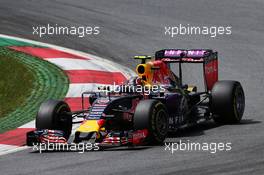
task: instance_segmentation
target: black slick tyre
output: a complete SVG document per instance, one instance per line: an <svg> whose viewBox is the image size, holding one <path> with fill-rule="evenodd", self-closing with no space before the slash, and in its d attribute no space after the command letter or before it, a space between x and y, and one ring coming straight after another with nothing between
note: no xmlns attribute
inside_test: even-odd
<svg viewBox="0 0 264 175"><path fill-rule="evenodd" d="M211 104L212 110L214 117L215 122L222 124L232 124L239 123L242 118L244 112L245 104L245 97L243 89L240 83L236 81L220 81L216 82L212 90L211 95Z"/></svg>
<svg viewBox="0 0 264 175"><path fill-rule="evenodd" d="M144 100L140 101L136 108L134 115L134 129L137 130L144 129L148 129L149 134L148 135L147 139L148 144L162 144L165 139L167 135L169 126L167 109L166 108L160 101L159 101L151 99L147 100Z"/></svg>
<svg viewBox="0 0 264 175"><path fill-rule="evenodd" d="M71 133L72 127L72 120L71 111L67 103L63 101L55 100L48 100L44 102L41 105L37 114L36 121L36 127L38 130L43 129L60 130L64 131L66 139L67 138L68 139Z"/></svg>

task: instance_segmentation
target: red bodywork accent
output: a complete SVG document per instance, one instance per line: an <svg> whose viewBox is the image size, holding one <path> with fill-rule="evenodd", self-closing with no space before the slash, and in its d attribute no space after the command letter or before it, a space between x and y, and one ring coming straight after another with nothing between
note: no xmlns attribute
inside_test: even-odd
<svg viewBox="0 0 264 175"><path fill-rule="evenodd" d="M133 118L133 115L132 115L135 111L137 106L140 101L140 99L138 98L136 98L132 100L132 106L129 110L129 112L123 113L123 120L125 121L132 122Z"/></svg>
<svg viewBox="0 0 264 175"><path fill-rule="evenodd" d="M168 84L170 83L169 78L173 80L174 79L172 75L171 70L170 70L165 62L160 60L157 60L152 62L154 68L155 67L160 68L155 70L154 69L153 78L152 82L155 84L159 83L162 84Z"/></svg>
<svg viewBox="0 0 264 175"><path fill-rule="evenodd" d="M213 86L218 80L218 63L217 59L213 59L215 60L212 60L204 64L204 70L205 80L207 88L207 90L212 90Z"/></svg>
<svg viewBox="0 0 264 175"><path fill-rule="evenodd" d="M97 120L97 125L98 123L99 127L103 127L101 126L105 125L106 120L104 119L101 119Z"/></svg>
<svg viewBox="0 0 264 175"><path fill-rule="evenodd" d="M139 145L143 143L144 143L145 139L148 135L148 130L146 129L142 129L144 130L138 130L133 132L132 137L132 141L133 145Z"/></svg>
<svg viewBox="0 0 264 175"><path fill-rule="evenodd" d="M67 139L66 138L62 136L58 136L56 135L56 131L54 130L48 130L48 133L44 135L42 135L39 137L39 141L42 143L61 143L65 144L67 143Z"/></svg>

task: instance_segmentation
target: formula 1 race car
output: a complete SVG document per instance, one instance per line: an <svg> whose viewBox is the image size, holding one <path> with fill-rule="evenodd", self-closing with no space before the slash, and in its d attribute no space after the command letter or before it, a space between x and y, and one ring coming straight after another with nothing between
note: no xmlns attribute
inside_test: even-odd
<svg viewBox="0 0 264 175"><path fill-rule="evenodd" d="M112 90L108 87L103 87L95 92L83 92L82 97L82 103L83 109L80 111L71 111L67 103L63 101L55 100L50 100L46 101L41 105L36 118L36 130L31 132L27 133L27 144L52 142L53 143L65 143L69 142L72 130L73 119L78 118L82 119L80 126L75 132L72 143L89 142L97 143L101 146L141 145L150 144L159 144L163 142L169 132L173 132L182 127L195 124L200 121L213 120L218 123L225 124L239 123L243 115L245 106L245 98L243 89L240 83L236 81L218 81L218 54L212 50L208 49L185 50L179 49L164 49L156 52L154 60L149 56L135 56L135 59L140 59L142 63L137 65L136 69L137 77L133 77L125 83ZM197 87L188 85L182 83L182 63L198 63L202 64L205 87L204 91L197 91ZM178 72L176 73L171 70L171 64L178 64ZM89 107L84 105L86 101L89 101Z"/></svg>

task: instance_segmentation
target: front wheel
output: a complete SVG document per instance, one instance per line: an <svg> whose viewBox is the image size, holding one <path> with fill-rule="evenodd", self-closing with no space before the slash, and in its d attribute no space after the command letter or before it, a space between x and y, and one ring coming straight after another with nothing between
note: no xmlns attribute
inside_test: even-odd
<svg viewBox="0 0 264 175"><path fill-rule="evenodd" d="M134 115L134 126L135 130L146 129L148 129L149 133L147 138L147 142L150 144L161 144L165 139L167 135L169 126L168 118L168 114L165 106L160 101L154 100L150 99L152 100L146 100L140 101L136 108Z"/></svg>
<svg viewBox="0 0 264 175"><path fill-rule="evenodd" d="M214 116L214 120L218 123L228 123L232 124L239 123L242 118L244 112L245 104L245 97L243 89L240 83L236 81L220 81L216 82L213 88L211 93L212 97L211 99L212 111Z"/></svg>
<svg viewBox="0 0 264 175"><path fill-rule="evenodd" d="M70 109L67 103L63 101L55 100L48 100L44 102L41 105L37 114L36 121L36 128L39 129L43 129L60 130L64 131L65 137L67 139L68 139L71 133L72 127L72 117L70 114Z"/></svg>

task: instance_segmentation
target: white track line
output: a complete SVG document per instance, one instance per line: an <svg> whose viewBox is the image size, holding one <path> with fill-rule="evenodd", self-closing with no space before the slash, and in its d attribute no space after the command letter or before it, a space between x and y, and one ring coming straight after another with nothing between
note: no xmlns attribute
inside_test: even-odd
<svg viewBox="0 0 264 175"><path fill-rule="evenodd" d="M3 155L19 151L24 150L28 148L27 146L22 146L22 147L10 145L0 144L0 156Z"/></svg>
<svg viewBox="0 0 264 175"><path fill-rule="evenodd" d="M27 123L19 127L20 128L35 128L35 120L32 121Z"/></svg>

